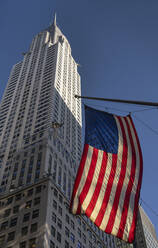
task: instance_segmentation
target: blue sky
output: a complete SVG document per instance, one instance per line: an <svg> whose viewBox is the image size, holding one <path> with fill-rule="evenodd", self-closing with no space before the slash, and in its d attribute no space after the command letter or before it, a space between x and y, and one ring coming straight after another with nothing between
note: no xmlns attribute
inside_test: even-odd
<svg viewBox="0 0 158 248"><path fill-rule="evenodd" d="M70 0L16 0L12 1L8 0L1 0L0 5L0 96L1 99L12 65L22 60L22 53L28 50L31 41L34 35L46 27L52 22L54 13L57 12L57 23L71 44L73 57L80 64L79 71L82 82L82 95L112 98L127 99L158 102L158 14L158 0L135 0L131 1L127 0L82 0L78 1ZM158 146L158 109L156 108L149 111L140 111L148 108L144 107L85 100L84 103L97 108L118 114L126 114L129 112L138 111L132 114L133 119L137 129L141 144L143 153L144 167L143 181L141 193L141 198L149 204L151 208L158 212L158 199L157 194L158 182L158 164L157 160ZM155 226L158 234L158 218L144 205L142 205ZM142 123L146 123L149 127L146 126Z"/></svg>

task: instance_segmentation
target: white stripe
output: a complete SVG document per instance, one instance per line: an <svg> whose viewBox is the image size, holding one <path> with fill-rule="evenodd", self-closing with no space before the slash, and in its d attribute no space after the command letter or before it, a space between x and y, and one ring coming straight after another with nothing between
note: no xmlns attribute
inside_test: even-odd
<svg viewBox="0 0 158 248"><path fill-rule="evenodd" d="M128 221L126 222L125 229L123 237L123 240L126 236L127 229L128 231L127 240L128 240L130 228L132 223L133 217L133 213L135 202L135 196L137 189L139 179L140 167L140 159L138 146L135 134L131 123L129 118L127 119L129 124L133 140L134 144L135 151L136 155L136 169L134 181L131 193L129 207L128 211L127 218Z"/></svg>
<svg viewBox="0 0 158 248"><path fill-rule="evenodd" d="M118 131L118 151L117 162L115 175L112 187L111 192L105 213L101 223L100 228L103 230L105 230L106 227L108 222L113 205L114 198L116 191L117 186L120 175L121 169L122 160L123 146L123 139L121 127L119 122L117 118L117 117L114 116L117 125Z"/></svg>
<svg viewBox="0 0 158 248"><path fill-rule="evenodd" d="M97 198L96 204L91 214L90 218L94 223L96 219L100 210L100 208L101 208L104 197L104 196L106 189L108 180L110 175L112 164L112 154L110 153L108 154L106 155L108 155L107 164L106 173L105 173L101 189L99 193L98 200Z"/></svg>
<svg viewBox="0 0 158 248"><path fill-rule="evenodd" d="M82 204L82 208L84 212L85 212L93 196L97 183L99 175L101 168L103 156L103 151L101 150L99 150L97 159L97 163L96 164L94 173L92 181L88 192Z"/></svg>
<svg viewBox="0 0 158 248"><path fill-rule="evenodd" d="M82 191L83 188L86 181L87 177L91 162L93 153L93 147L89 145L88 152L86 160L83 171L81 179L77 189L76 194L73 201L72 209L72 213L75 214L78 208L79 202L79 196Z"/></svg>
<svg viewBox="0 0 158 248"><path fill-rule="evenodd" d="M121 192L119 200L119 203L115 219L114 225L112 230L112 234L117 235L118 231L118 227L120 226L120 223L123 212L123 208L125 197L125 196L129 182L130 178L132 161L132 153L131 144L127 127L124 116L123 118L121 118L124 128L126 137L128 150L127 157L126 171L125 176L123 183Z"/></svg>

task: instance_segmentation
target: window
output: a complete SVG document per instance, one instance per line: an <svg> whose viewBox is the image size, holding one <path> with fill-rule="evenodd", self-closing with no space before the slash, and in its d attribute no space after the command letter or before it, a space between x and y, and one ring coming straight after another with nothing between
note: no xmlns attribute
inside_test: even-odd
<svg viewBox="0 0 158 248"><path fill-rule="evenodd" d="M56 210L57 208L57 203L54 199L53 201L53 206Z"/></svg>
<svg viewBox="0 0 158 248"><path fill-rule="evenodd" d="M69 244L65 239L65 248L69 248Z"/></svg>
<svg viewBox="0 0 158 248"><path fill-rule="evenodd" d="M41 192L41 185L37 187L36 188L36 194Z"/></svg>
<svg viewBox="0 0 158 248"><path fill-rule="evenodd" d="M18 248L26 248L26 241L24 241L20 243L20 247Z"/></svg>
<svg viewBox="0 0 158 248"><path fill-rule="evenodd" d="M83 234L83 240L85 244L86 242L86 237L84 233Z"/></svg>
<svg viewBox="0 0 158 248"><path fill-rule="evenodd" d="M32 200L28 201L27 200L25 207L26 209L30 209L31 208Z"/></svg>
<svg viewBox="0 0 158 248"><path fill-rule="evenodd" d="M54 196L58 197L58 192L54 187Z"/></svg>
<svg viewBox="0 0 158 248"><path fill-rule="evenodd" d="M3 245L3 243L5 240L5 235L1 235L3 236L0 236L0 245Z"/></svg>
<svg viewBox="0 0 158 248"><path fill-rule="evenodd" d="M4 213L4 217L8 217L10 215L11 211L11 209L6 209Z"/></svg>
<svg viewBox="0 0 158 248"><path fill-rule="evenodd" d="M83 230L86 230L86 225L83 221L82 224Z"/></svg>
<svg viewBox="0 0 158 248"><path fill-rule="evenodd" d="M30 239L29 242L29 248L35 248L36 246L36 238L32 238L34 239Z"/></svg>
<svg viewBox="0 0 158 248"><path fill-rule="evenodd" d="M65 216L66 220L66 221L69 225L69 217L66 213L66 218Z"/></svg>
<svg viewBox="0 0 158 248"><path fill-rule="evenodd" d="M63 202L63 198L60 194L59 196L59 200L61 204Z"/></svg>
<svg viewBox="0 0 158 248"><path fill-rule="evenodd" d="M52 225L51 227L51 234L54 238L55 236L56 230Z"/></svg>
<svg viewBox="0 0 158 248"><path fill-rule="evenodd" d="M21 229L21 234L22 236L27 235L28 231L28 226L26 226Z"/></svg>
<svg viewBox="0 0 158 248"><path fill-rule="evenodd" d="M8 225L8 221L4 221L6 222L3 222L1 226L1 230L5 230L6 229Z"/></svg>
<svg viewBox="0 0 158 248"><path fill-rule="evenodd" d="M61 216L62 216L62 209L59 205L58 211Z"/></svg>
<svg viewBox="0 0 158 248"><path fill-rule="evenodd" d="M32 233L37 231L38 227L37 223L35 223L31 225L30 232Z"/></svg>
<svg viewBox="0 0 158 248"><path fill-rule="evenodd" d="M37 209L33 211L32 215L32 219L35 218L37 218L39 215L39 209Z"/></svg>
<svg viewBox="0 0 158 248"><path fill-rule="evenodd" d="M13 207L13 212L14 214L18 213L19 209L19 205Z"/></svg>
<svg viewBox="0 0 158 248"><path fill-rule="evenodd" d="M21 194L17 194L15 200L17 201L21 199Z"/></svg>
<svg viewBox="0 0 158 248"><path fill-rule="evenodd" d="M50 248L55 248L55 246L54 242L50 240Z"/></svg>
<svg viewBox="0 0 158 248"><path fill-rule="evenodd" d="M30 213L26 213L25 215L24 213L23 222L29 221L30 215Z"/></svg>
<svg viewBox="0 0 158 248"><path fill-rule="evenodd" d="M79 227L78 230L79 237L81 237L81 231Z"/></svg>
<svg viewBox="0 0 158 248"><path fill-rule="evenodd" d="M80 226L81 224L81 220L78 216L77 218L77 221Z"/></svg>
<svg viewBox="0 0 158 248"><path fill-rule="evenodd" d="M70 236L71 241L74 243L75 243L75 237L73 233L71 233Z"/></svg>
<svg viewBox="0 0 158 248"><path fill-rule="evenodd" d="M92 244L89 240L89 248L92 248Z"/></svg>
<svg viewBox="0 0 158 248"><path fill-rule="evenodd" d="M65 234L68 238L69 236L69 230L66 226L65 228Z"/></svg>
<svg viewBox="0 0 158 248"><path fill-rule="evenodd" d="M61 235L58 231L57 233L57 239L60 244L61 242Z"/></svg>
<svg viewBox="0 0 158 248"><path fill-rule="evenodd" d="M27 195L28 197L33 195L33 187L32 189L28 190Z"/></svg>
<svg viewBox="0 0 158 248"><path fill-rule="evenodd" d="M8 205L12 203L13 199L13 197L11 197L7 199L7 203L6 204Z"/></svg>
<svg viewBox="0 0 158 248"><path fill-rule="evenodd" d="M54 213L52 213L52 221L56 223L56 214Z"/></svg>
<svg viewBox="0 0 158 248"><path fill-rule="evenodd" d="M58 217L58 221L57 224L60 229L62 228L62 222Z"/></svg>
<svg viewBox="0 0 158 248"><path fill-rule="evenodd" d="M12 232L8 233L7 243L8 242L14 240L15 236L15 232Z"/></svg>
<svg viewBox="0 0 158 248"><path fill-rule="evenodd" d="M78 241L77 246L77 248L81 248L81 244L80 241Z"/></svg>
<svg viewBox="0 0 158 248"><path fill-rule="evenodd" d="M34 205L36 205L40 204L40 197L38 197L34 199Z"/></svg>
<svg viewBox="0 0 158 248"><path fill-rule="evenodd" d="M71 220L71 226L73 229L74 231L75 227L74 222Z"/></svg>
<svg viewBox="0 0 158 248"><path fill-rule="evenodd" d="M11 227L15 226L17 223L17 219L19 218L15 217L17 218L11 219L10 226Z"/></svg>

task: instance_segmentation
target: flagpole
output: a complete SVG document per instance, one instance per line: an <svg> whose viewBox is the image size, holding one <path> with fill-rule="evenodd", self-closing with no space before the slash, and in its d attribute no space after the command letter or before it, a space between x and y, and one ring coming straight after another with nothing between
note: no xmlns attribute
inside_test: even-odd
<svg viewBox="0 0 158 248"><path fill-rule="evenodd" d="M105 98L93 97L84 96L74 95L76 96L74 97L79 99L80 98L92 100L107 101L122 103L133 104L137 105L152 106L158 107L158 102L152 102L138 101L130 100L114 99Z"/></svg>

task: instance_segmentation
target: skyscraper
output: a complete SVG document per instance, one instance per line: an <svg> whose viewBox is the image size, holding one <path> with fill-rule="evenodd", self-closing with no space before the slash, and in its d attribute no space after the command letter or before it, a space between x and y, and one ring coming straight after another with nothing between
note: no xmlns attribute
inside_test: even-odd
<svg viewBox="0 0 158 248"><path fill-rule="evenodd" d="M55 248L63 247L68 248L103 247L109 247L113 248L115 246L113 237L102 232L92 223L85 217L76 217L69 213L69 201L71 196L72 186L81 154L81 101L74 98L75 94L80 95L81 91L80 86L80 77L77 70L77 65L71 54L71 48L69 43L56 24L56 18L54 18L54 22L51 26L37 34L33 39L30 47L28 51L23 53L24 57L22 61L14 65L0 106L0 247L14 248L18 247L23 248L27 247L31 248L35 247L42 248L50 247Z"/></svg>
<svg viewBox="0 0 158 248"><path fill-rule="evenodd" d="M140 207L140 213L142 224L142 226L145 238L147 248L158 248L158 242L156 234L155 229L151 221L147 215L142 207Z"/></svg>

